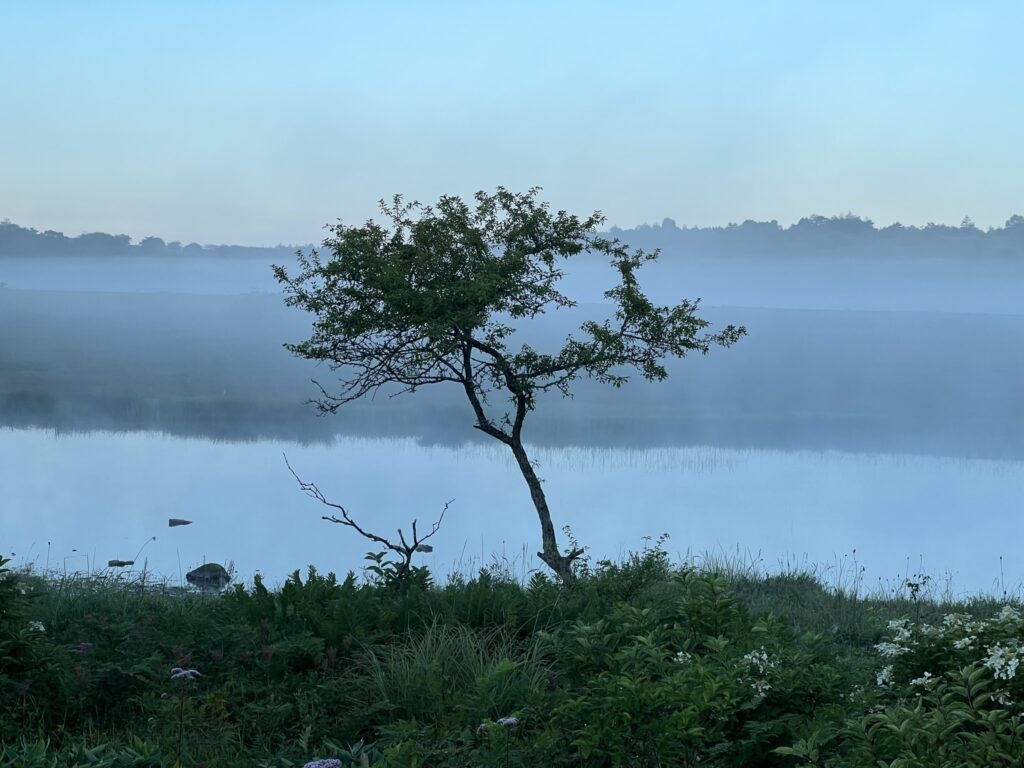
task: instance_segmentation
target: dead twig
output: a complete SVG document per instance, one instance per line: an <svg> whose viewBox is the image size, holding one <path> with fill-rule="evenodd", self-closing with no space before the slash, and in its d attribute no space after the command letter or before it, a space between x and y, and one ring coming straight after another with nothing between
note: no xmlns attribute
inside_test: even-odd
<svg viewBox="0 0 1024 768"><path fill-rule="evenodd" d="M327 507L334 509L340 514L323 515L322 520L350 527L365 538L378 544L399 555L402 559L395 572L396 579L403 582L411 570L411 564L414 554L418 552L432 552L432 547L424 543L436 534L440 529L444 516L454 499L446 502L438 518L432 525L430 531L421 537L418 532L416 518L411 523L412 534L411 543L406 538L401 528L397 531L400 543L396 543L384 537L362 528L351 516L343 505L328 500L316 484L302 480L288 462L287 454L283 454L285 464L305 494Z"/></svg>

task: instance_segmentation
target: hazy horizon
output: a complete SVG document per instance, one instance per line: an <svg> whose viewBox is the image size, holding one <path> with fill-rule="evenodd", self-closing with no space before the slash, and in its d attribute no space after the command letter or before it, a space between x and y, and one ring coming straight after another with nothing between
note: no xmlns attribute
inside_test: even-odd
<svg viewBox="0 0 1024 768"><path fill-rule="evenodd" d="M602 209L611 224L625 228L667 217L691 226L719 225L746 218L790 224L805 215L855 212L882 224L956 223L968 215L983 229L1006 221L1024 198L1024 158L1019 149L1024 105L1012 96L1024 70L1016 45L1024 10L1019 4L863 3L844 7L795 1L784 6L718 6L657 2L627 7L579 2L486 7L466 2L358 6L305 2L287 5L182 2L159 8L114 1L96 4L5 4L0 10L0 63L7 72L2 144L0 215L41 230L103 231L189 242L255 244L308 242L337 217L356 224L376 215L376 200L398 193L426 202L503 185L516 190L540 185L554 207L584 213Z"/></svg>

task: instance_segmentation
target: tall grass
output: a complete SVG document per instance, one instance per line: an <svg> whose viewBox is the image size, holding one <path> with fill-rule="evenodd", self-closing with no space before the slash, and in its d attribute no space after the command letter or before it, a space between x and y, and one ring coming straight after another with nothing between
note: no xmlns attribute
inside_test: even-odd
<svg viewBox="0 0 1024 768"><path fill-rule="evenodd" d="M497 719L534 701L547 684L549 671L535 640L520 641L505 626L479 631L463 625L446 625L435 619L421 631L411 634L400 644L369 650L356 667L353 703L363 703L387 712L388 717L434 723L455 719L464 727L488 718Z"/></svg>

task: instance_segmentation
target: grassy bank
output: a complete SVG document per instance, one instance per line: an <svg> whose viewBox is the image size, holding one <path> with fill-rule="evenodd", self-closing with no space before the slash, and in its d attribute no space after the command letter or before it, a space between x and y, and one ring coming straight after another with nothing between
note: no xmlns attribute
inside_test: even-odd
<svg viewBox="0 0 1024 768"><path fill-rule="evenodd" d="M156 590L96 577L55 577L7 571L0 580L0 766L299 766L316 759L336 758L343 766L736 766L1024 766L1023 681L1016 673L1024 625L1016 606L985 597L954 604L929 598L926 581L909 578L890 593L863 597L800 572L769 575L719 564L697 568L671 564L660 543L619 563L584 564L577 584L562 587L540 574L524 584L493 570L436 584L424 569L399 583L386 563L362 577L295 573L280 589L269 590L260 582L214 595Z"/></svg>

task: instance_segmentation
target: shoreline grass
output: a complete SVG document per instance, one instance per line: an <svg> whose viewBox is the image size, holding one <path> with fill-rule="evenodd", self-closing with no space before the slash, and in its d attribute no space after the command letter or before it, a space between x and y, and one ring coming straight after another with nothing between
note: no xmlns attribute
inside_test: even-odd
<svg viewBox="0 0 1024 768"><path fill-rule="evenodd" d="M800 563L769 573L756 558L703 557L696 563L670 562L664 537L616 561L581 562L578 584L563 587L540 572L519 580L515 557L437 584L424 567L399 582L387 568L362 576L295 572L278 588L268 589L260 579L214 594L146 580L2 570L0 581L0 766L299 766L319 758L372 766L553 765L867 766L891 760L945 756L950 765L1020 765L1024 759L1023 686L1015 672L1024 632L1019 595L956 597L926 576L909 572L902 583L866 591L854 563L830 584Z"/></svg>

